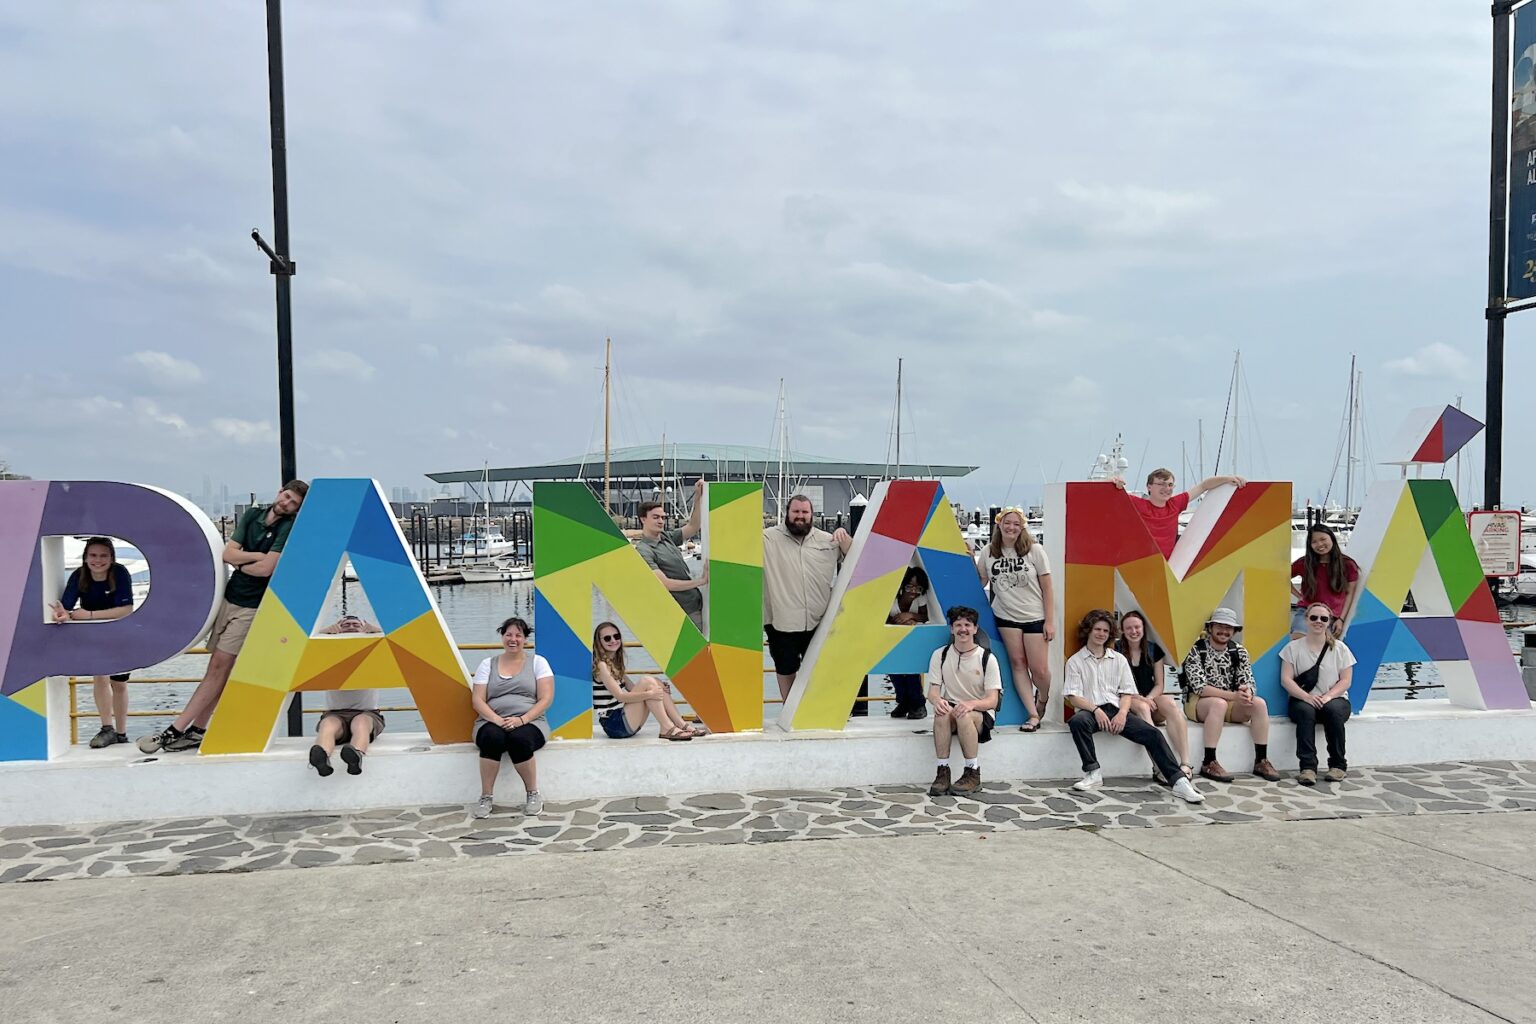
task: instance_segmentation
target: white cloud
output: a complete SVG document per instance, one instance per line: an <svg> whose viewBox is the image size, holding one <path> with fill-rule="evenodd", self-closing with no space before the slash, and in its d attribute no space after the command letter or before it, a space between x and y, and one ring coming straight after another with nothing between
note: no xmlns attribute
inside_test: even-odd
<svg viewBox="0 0 1536 1024"><path fill-rule="evenodd" d="M233 418L219 417L211 421L210 428L217 436L240 445L275 443L277 436L269 421L252 421Z"/></svg>
<svg viewBox="0 0 1536 1024"><path fill-rule="evenodd" d="M191 436L193 432L185 418L175 412L162 409L155 401L140 396L132 401L132 414L142 421L168 427L178 433Z"/></svg>
<svg viewBox="0 0 1536 1024"><path fill-rule="evenodd" d="M307 369L367 381L376 375L376 368L354 352L336 349L321 349L308 354L303 358L303 366Z"/></svg>
<svg viewBox="0 0 1536 1024"><path fill-rule="evenodd" d="M474 349L456 358L455 362L466 368L487 370L518 369L525 371L535 371L545 376L564 379L571 375L572 368L570 360L564 353L558 350L516 340L508 339L497 344Z"/></svg>
<svg viewBox="0 0 1536 1024"><path fill-rule="evenodd" d="M1386 362L1384 367L1388 372L1406 377L1429 378L1447 377L1457 379L1469 379L1474 375L1471 362L1463 353L1443 343L1436 342L1425 346L1406 356Z"/></svg>
<svg viewBox="0 0 1536 1024"><path fill-rule="evenodd" d="M168 390L176 390L193 387L205 381L203 371L194 363L160 351L138 351L126 358L140 376L153 384Z"/></svg>

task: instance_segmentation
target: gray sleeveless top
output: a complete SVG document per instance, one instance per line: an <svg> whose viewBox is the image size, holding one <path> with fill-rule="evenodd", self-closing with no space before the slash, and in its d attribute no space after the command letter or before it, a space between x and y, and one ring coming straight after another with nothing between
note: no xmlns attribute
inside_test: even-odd
<svg viewBox="0 0 1536 1024"><path fill-rule="evenodd" d="M525 654L522 669L510 678L499 673L499 655L494 655L484 660L476 674L473 685L486 685L486 703L499 715L508 717L524 715L537 701L536 678L540 675L554 675L545 658L531 653ZM537 727L547 739L550 732L546 717L542 715L528 723ZM483 718L476 722L475 733L486 723Z"/></svg>

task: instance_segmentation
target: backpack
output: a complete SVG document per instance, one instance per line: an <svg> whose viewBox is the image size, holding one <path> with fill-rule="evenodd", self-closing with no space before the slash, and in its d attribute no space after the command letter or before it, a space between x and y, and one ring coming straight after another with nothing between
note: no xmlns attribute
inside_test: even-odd
<svg viewBox="0 0 1536 1024"><path fill-rule="evenodd" d="M990 711L983 710L983 724L978 733L978 741L984 743L991 739L996 716L1001 707L1002 695L999 690L998 708ZM982 672L984 677L992 656L991 651L986 647L978 644L982 652ZM952 643L946 643L941 651L940 660L940 668L941 680L943 670L948 654L952 647Z"/></svg>

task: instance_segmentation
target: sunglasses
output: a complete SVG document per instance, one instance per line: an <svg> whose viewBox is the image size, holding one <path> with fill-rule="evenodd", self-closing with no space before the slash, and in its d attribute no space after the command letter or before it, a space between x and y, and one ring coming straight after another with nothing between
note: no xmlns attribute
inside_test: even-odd
<svg viewBox="0 0 1536 1024"><path fill-rule="evenodd" d="M618 634L612 634L608 635L602 635L599 639L603 642L611 642L620 640L621 636Z"/></svg>
<svg viewBox="0 0 1536 1024"><path fill-rule="evenodd" d="M1332 621L1331 616L1319 615L1312 615L1308 614L1307 619L1312 622L1325 623Z"/></svg>

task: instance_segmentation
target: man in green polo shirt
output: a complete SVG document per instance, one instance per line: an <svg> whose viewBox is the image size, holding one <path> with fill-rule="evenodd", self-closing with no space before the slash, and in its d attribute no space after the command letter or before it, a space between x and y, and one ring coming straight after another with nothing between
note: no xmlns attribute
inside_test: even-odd
<svg viewBox="0 0 1536 1024"><path fill-rule="evenodd" d="M223 561L233 568L206 644L210 652L207 669L183 712L162 733L144 736L137 743L142 753L189 750L198 747L249 630L309 485L300 479L286 483L270 506L255 506L242 515L223 551Z"/></svg>

